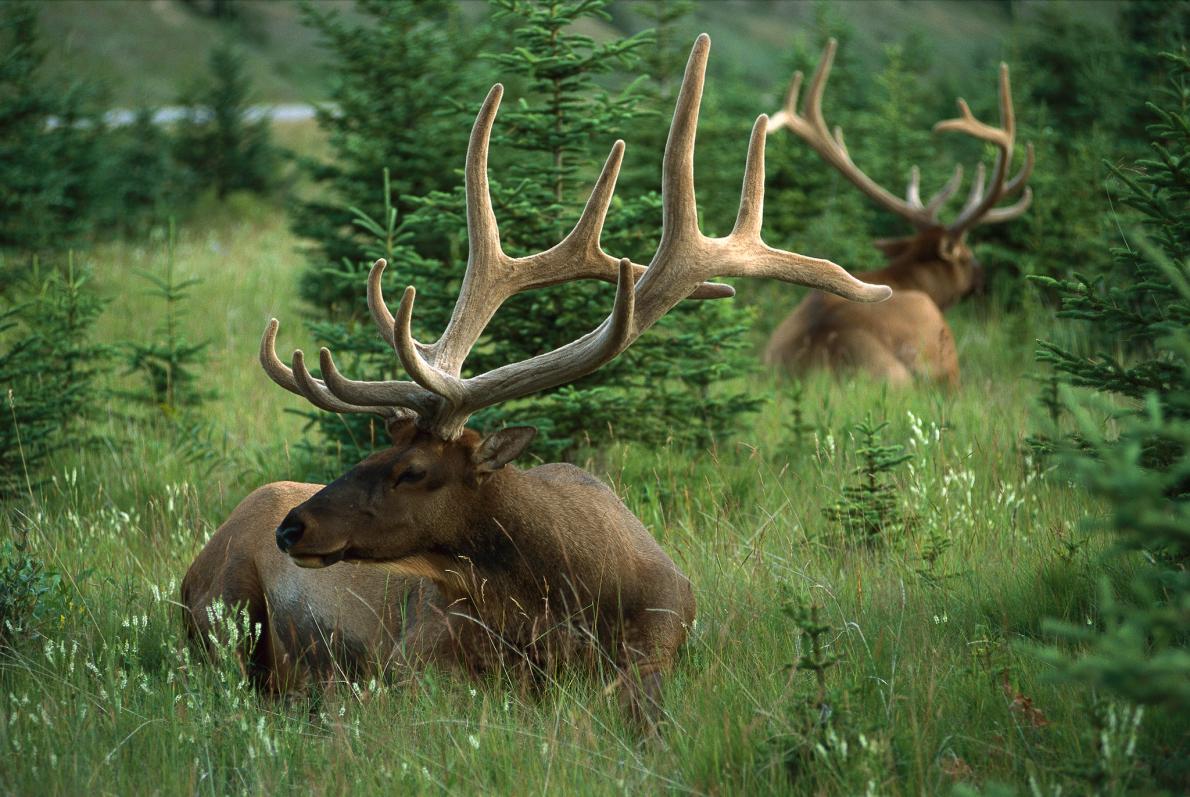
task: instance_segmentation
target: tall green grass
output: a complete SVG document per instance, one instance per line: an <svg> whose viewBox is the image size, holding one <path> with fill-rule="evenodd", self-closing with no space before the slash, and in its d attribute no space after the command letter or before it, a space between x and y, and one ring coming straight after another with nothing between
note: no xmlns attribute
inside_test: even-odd
<svg viewBox="0 0 1190 797"><path fill-rule="evenodd" d="M681 661L665 692L669 719L658 738L642 740L629 731L599 684L577 679L528 695L499 681L472 683L440 673L340 686L315 694L274 701L255 694L231 657L214 664L199 662L184 642L177 587L191 559L238 500L265 481L295 474L289 451L301 434L300 401L269 383L254 359L267 316L281 317L283 347L307 344L295 302L296 246L277 213L247 203L178 238L177 274L206 280L187 316L191 336L213 340L205 384L220 391L198 433L167 424L129 424L113 411L108 446L63 458L46 488L5 509L0 534L27 531L33 552L69 575L76 609L0 654L0 791L7 793L423 793L945 793L963 782L982 789L998 781L1021 793L1081 792L1079 777L1105 756L1090 714L1093 696L1053 682L1027 648L1046 616L1089 622L1098 577L1128 578L1128 563L1105 575L1093 545L1078 543L1075 525L1099 509L1032 459L1023 439L1039 422L1030 375L1033 332L1052 323L1040 309L1024 320L979 307L954 314L965 385L953 395L927 389L893 393L871 383L808 379L799 399L781 379L757 378L748 388L771 399L748 432L705 451L609 445L588 462L645 522L694 583L700 613ZM822 512L837 500L855 465L849 427L869 414L891 424L885 433L915 456L896 475L908 528L902 537L875 548L842 546ZM825 640L842 661L828 673L835 722L846 734L827 738L795 779L786 763L787 741L804 722L813 679L790 669L806 642L783 609L791 595L818 604L831 630ZM144 334L156 323L130 275L161 263L165 242L102 247L88 257L111 303L98 334L111 342ZM1125 763L1141 767L1164 730L1141 722L1142 741ZM941 539L943 552L930 564L927 554Z"/></svg>

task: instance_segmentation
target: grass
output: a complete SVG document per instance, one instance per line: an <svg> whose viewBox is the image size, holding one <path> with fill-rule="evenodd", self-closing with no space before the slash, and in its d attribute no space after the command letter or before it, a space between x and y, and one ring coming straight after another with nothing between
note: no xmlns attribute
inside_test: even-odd
<svg viewBox="0 0 1190 797"><path fill-rule="evenodd" d="M432 672L414 680L343 684L319 694L276 701L255 695L230 657L214 664L197 661L183 640L177 586L191 559L239 499L262 482L294 475L289 449L300 436L299 400L270 384L254 361L258 338L268 315L282 317L284 346L306 344L295 302L296 245L278 212L247 201L178 236L177 274L205 280L184 321L190 336L212 341L204 383L219 392L198 432L183 424L142 424L120 428L116 444L62 458L49 484L3 513L3 535L27 532L31 551L67 574L73 608L0 655L0 790L6 793L393 793L940 793L965 785L1042 793L1085 788L1080 775L1104 764L1090 709L1095 697L1057 682L1028 651L1046 617L1088 622L1099 577L1128 578L1128 562L1105 573L1094 544L1073 545L1079 520L1100 510L1031 459L1023 438L1040 424L1030 381L1032 338L1053 321L1039 311L1022 321L985 308L960 308L953 321L965 370L963 389L952 394L810 379L798 399L788 384L762 376L750 387L771 399L748 432L702 452L614 445L587 464L610 483L692 579L699 604L699 619L665 697L671 720L661 739L641 742L628 730L597 684L579 680L556 683L541 696L523 695L499 681L472 683ZM822 510L837 499L855 464L849 428L868 414L891 422L884 439L903 444L915 458L895 473L908 531L879 548L842 545ZM96 334L110 342L143 335L156 323L130 270L161 268L164 244L103 245L87 256L98 286L112 302ZM785 610L794 598L820 605L828 650L842 658L828 673L832 737L816 723L814 678L789 668L805 650L806 637ZM1170 730L1145 717L1140 746L1120 777L1146 765ZM791 777L790 750L804 751L799 777Z"/></svg>

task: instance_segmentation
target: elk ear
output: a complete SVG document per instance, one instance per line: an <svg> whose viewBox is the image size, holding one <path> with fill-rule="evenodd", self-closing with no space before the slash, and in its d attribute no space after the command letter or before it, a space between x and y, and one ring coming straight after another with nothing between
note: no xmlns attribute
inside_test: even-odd
<svg viewBox="0 0 1190 797"><path fill-rule="evenodd" d="M385 423L385 427L394 448L403 448L410 444L415 436L417 431L416 419L409 417L389 418Z"/></svg>
<svg viewBox="0 0 1190 797"><path fill-rule="evenodd" d="M481 474L494 472L520 456L536 436L537 431L535 427L522 426L502 429L485 438L477 447L472 456L473 463Z"/></svg>
<svg viewBox="0 0 1190 797"><path fill-rule="evenodd" d="M878 239L873 243L879 251L888 259L894 259L901 256L908 250L914 239L911 237L900 237L898 238L886 238Z"/></svg>

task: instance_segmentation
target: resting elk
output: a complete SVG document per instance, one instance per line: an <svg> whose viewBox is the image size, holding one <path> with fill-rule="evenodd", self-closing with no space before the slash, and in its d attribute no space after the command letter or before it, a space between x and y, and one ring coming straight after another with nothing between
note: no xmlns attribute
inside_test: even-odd
<svg viewBox="0 0 1190 797"><path fill-rule="evenodd" d="M506 428L483 438L464 424L479 409L578 379L614 359L682 299L731 297L731 287L704 281L717 275L768 277L819 288L856 301L880 301L890 289L860 282L832 262L770 248L761 239L766 117L759 117L751 136L738 218L730 236L710 239L699 230L692 172L696 126L710 42L704 34L693 47L673 118L663 161L663 228L659 247L647 268L605 254L599 240L625 147L616 141L574 230L552 249L519 259L503 251L487 180L489 137L503 92L499 84L490 91L473 126L465 162L468 262L456 304L444 334L431 345L414 340L410 330L416 290L406 288L394 318L380 292L384 260L375 263L367 282L370 314L412 381L357 382L340 374L328 349L320 350L321 379L312 376L299 349L288 368L275 354L277 320L268 322L259 352L262 365L274 382L327 411L381 415L393 443L328 485L277 482L259 488L238 505L196 558L183 581L182 596L191 636L202 643L219 638L211 607L217 601L244 608L260 635L247 660L262 687L276 691L361 671L432 664L476 675L496 672L523 673L532 684L563 667L589 667L609 675L624 707L636 718L654 717L663 673L671 667L696 611L690 581L613 492L596 478L570 464L549 464L522 470L509 464L526 450L536 432L530 427ZM611 314L592 332L557 349L468 378L460 376L466 357L503 301L521 291L578 279L614 281L617 287Z"/></svg>
<svg viewBox="0 0 1190 797"><path fill-rule="evenodd" d="M1008 180L1015 142L1015 122L1007 65L1000 67L1000 127L978 122L963 99L957 100L962 117L938 122L933 130L960 132L994 145L998 153L989 184L981 163L966 202L953 222L940 221L939 212L962 184L963 172L959 164L948 182L924 204L920 197L920 172L914 166L904 201L878 185L852 162L839 127L829 132L820 107L837 46L831 39L811 80L801 112L797 106L803 75L796 72L783 109L773 116L768 133L787 127L874 202L905 220L917 230L912 236L875 242L889 262L883 268L858 275L866 282L891 286L893 298L878 305L857 305L817 291L808 295L772 333L764 355L765 363L796 373L824 367L837 373L861 371L892 384L905 385L920 377L955 388L959 380L959 366L952 334L942 312L982 285L982 270L966 239L976 225L1008 221L1021 215L1029 206L1032 192L1025 186L1035 161L1031 144L1027 147L1024 164L1016 175ZM1001 201L1019 195L1012 205L996 207Z"/></svg>

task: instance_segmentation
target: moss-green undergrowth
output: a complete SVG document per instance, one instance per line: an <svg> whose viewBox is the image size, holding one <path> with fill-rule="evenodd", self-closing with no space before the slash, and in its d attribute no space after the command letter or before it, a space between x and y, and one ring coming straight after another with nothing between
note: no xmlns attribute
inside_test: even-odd
<svg viewBox="0 0 1190 797"><path fill-rule="evenodd" d="M27 528L32 551L74 578L74 611L0 656L0 791L8 793L458 793L935 793L1001 781L1022 792L1033 782L1046 794L1094 764L1099 751L1088 739L1090 695L1054 685L1022 644L1037 637L1043 616L1090 622L1101 568L1095 545L1080 544L1076 524L1096 507L1031 459L1023 438L1039 424L1031 352L1034 327L1050 323L1038 310L1027 320L964 308L953 317L965 373L962 390L890 392L869 383L809 379L798 399L788 383L764 377L749 386L771 400L747 433L704 451L609 446L587 465L608 480L691 577L699 601L698 622L665 697L671 719L658 739L642 742L628 732L596 683L561 682L540 696L520 695L501 683L467 683L432 672L416 681L349 685L285 703L256 696L232 662L214 666L196 662L182 640L177 586L191 559L236 501L264 481L295 475L290 449L301 434L300 401L270 384L254 362L259 335L269 315L281 317L283 348L308 343L295 302L296 248L278 215L247 205L199 230L182 231L178 247L179 276L205 279L186 320L192 336L213 341L205 385L220 391L199 427L121 424L118 442L61 460L51 482L27 502L6 508L1 534ZM906 532L880 546L842 546L823 514L854 475L850 426L870 414L914 457L894 475L902 497ZM828 673L833 722L851 736L828 741L795 779L783 743L803 721L813 677L789 670L804 643L783 608L791 597L821 605L831 652L842 658ZM131 272L160 264L164 245L107 245L89 256L98 285L113 302L98 332L106 341L133 338L155 324Z"/></svg>

